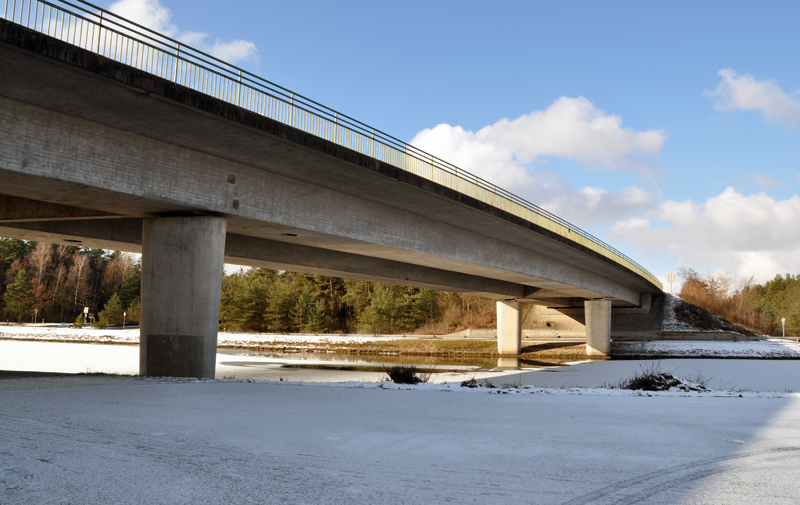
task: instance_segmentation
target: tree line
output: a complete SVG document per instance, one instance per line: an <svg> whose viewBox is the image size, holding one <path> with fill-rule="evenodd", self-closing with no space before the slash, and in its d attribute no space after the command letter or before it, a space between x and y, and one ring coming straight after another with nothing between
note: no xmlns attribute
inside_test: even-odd
<svg viewBox="0 0 800 505"><path fill-rule="evenodd" d="M443 334L469 327L493 327L496 319L494 301L474 296L373 282L265 269L250 269L228 274L220 273L222 288L220 312L220 329L224 331L329 333L340 332L408 333L417 332ZM140 311L141 264L130 255L104 250L0 238L0 291L3 295L2 306L7 319L19 322L47 321L83 324L83 307L88 307L98 326L122 324L124 311L128 323L138 323Z"/></svg>
<svg viewBox="0 0 800 505"><path fill-rule="evenodd" d="M752 276L738 278L727 272L703 275L690 268L681 268L678 273L683 280L680 297L684 300L761 334L774 335L781 335L781 317L786 319L786 335L800 336L800 275L778 274L771 280L762 284L755 284Z"/></svg>
<svg viewBox="0 0 800 505"><path fill-rule="evenodd" d="M108 324L121 324L124 310L128 312L128 321L138 322L140 299L141 271L140 264L129 255L104 250L11 239L0 239L0 290L3 294L3 309L7 320L22 322L42 321L51 322L72 322L78 319L82 321L85 306L89 308L89 313Z"/></svg>
<svg viewBox="0 0 800 505"><path fill-rule="evenodd" d="M494 301L474 296L376 282L264 269L250 269L223 276L220 318L220 329L230 331L285 333L293 332L314 333L352 333L363 332L393 334L420 332L434 334L448 333L467 327L494 326L496 318Z"/></svg>

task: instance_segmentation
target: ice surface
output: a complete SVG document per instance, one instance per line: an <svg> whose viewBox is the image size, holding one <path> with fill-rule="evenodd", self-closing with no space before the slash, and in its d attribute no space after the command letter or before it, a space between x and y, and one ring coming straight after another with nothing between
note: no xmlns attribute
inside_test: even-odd
<svg viewBox="0 0 800 505"><path fill-rule="evenodd" d="M0 379L0 501L3 505L82 503L156 504L273 503L339 504L416 503L499 504L512 503L791 504L800 493L800 481L794 477L800 469L799 395L649 396L605 390L592 395L564 389L517 393L430 385L413 388L374 384L342 384L252 383L244 381L183 381L118 377L72 376L63 378Z"/></svg>

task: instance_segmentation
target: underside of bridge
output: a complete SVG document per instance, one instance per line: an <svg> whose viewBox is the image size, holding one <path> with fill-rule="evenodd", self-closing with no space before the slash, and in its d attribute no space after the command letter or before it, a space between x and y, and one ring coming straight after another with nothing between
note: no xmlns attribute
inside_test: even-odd
<svg viewBox="0 0 800 505"><path fill-rule="evenodd" d="M520 303L531 303L547 307L584 309L589 351L607 354L612 308L642 307L643 296L661 290L642 275L575 241L436 183L328 141L66 43L0 19L0 217L0 236L143 253L141 368L143 374L213 377L222 262L454 291L498 299L499 352L517 355L520 351Z"/></svg>

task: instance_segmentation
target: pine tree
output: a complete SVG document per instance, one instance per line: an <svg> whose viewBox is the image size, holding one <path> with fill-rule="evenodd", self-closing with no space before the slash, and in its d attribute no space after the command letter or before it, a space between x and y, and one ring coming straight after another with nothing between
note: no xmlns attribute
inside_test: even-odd
<svg viewBox="0 0 800 505"><path fill-rule="evenodd" d="M26 270L22 269L17 273L14 283L8 285L5 296L6 308L6 313L17 316L20 323L22 317L29 315L33 312L35 301L33 286L28 277Z"/></svg>
<svg viewBox="0 0 800 505"><path fill-rule="evenodd" d="M99 313L99 321L105 325L117 326L122 324L123 320L123 308L119 296L115 293L105 305L104 310Z"/></svg>

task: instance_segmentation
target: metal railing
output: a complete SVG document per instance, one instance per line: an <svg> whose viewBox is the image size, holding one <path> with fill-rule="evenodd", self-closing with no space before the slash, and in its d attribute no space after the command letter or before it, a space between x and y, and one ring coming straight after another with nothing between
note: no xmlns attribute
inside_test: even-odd
<svg viewBox="0 0 800 505"><path fill-rule="evenodd" d="M508 212L585 246L639 273L660 289L662 285L658 279L636 262L611 246L559 217L473 174L346 115L219 59L85 1L5 0L2 18L23 26L224 101L369 156L445 186Z"/></svg>

